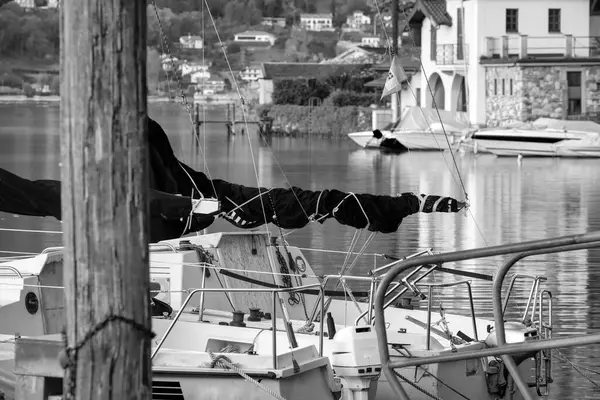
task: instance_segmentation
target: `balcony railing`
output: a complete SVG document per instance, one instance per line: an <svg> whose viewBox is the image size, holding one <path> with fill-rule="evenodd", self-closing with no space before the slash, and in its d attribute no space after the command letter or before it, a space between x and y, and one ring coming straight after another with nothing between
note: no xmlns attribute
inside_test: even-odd
<svg viewBox="0 0 600 400"><path fill-rule="evenodd" d="M484 57L491 58L515 58L548 57L572 57L577 58L600 57L600 37L584 37L558 34L550 36L533 36L523 35L492 37L487 37Z"/></svg>
<svg viewBox="0 0 600 400"><path fill-rule="evenodd" d="M436 64L441 65L463 65L467 57L467 52L468 48L466 44L438 44L436 50Z"/></svg>

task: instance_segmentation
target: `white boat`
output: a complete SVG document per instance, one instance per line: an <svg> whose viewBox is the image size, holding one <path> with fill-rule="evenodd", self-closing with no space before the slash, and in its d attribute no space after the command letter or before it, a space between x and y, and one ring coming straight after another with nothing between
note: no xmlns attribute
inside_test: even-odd
<svg viewBox="0 0 600 400"><path fill-rule="evenodd" d="M274 397L292 400L312 396L320 399L349 398L371 400L391 400L397 398L386 377L382 375L376 336L369 321L377 282L397 261L373 270L371 276L344 278L349 282L353 280L370 281L372 289L363 302L332 299L325 319L324 299L317 293L330 281L338 280L339 276L317 278L301 250L295 247L273 244L267 233L243 232L201 235L161 242L151 246L151 277L155 284L154 302L159 305L161 299L168 303L164 316L157 308L151 326L159 339L153 345L153 392L157 395L176 391L180 399L234 399L246 392L251 399L270 398L256 381L275 393ZM58 333L64 323L64 299L62 295L62 251L55 248L36 256L0 264L0 361L0 389L7 400L14 400L15 387L23 389L23 379L61 378L63 373L55 356L46 364L39 361L39 354L52 354L62 347ZM433 286L418 283L440 266L423 266L393 285L385 312L388 346L393 359L447 355L494 347L495 337L492 321L475 318L474 305L470 316L446 314L434 317L430 308L423 310L393 307L403 293L425 299L424 290ZM400 368L397 373L406 378L402 385L412 400L429 399L431 394L447 399L460 398L495 399L500 370L495 359L483 358L472 362L458 361L422 367ZM518 322L506 324L509 341L521 342L537 338L538 329ZM542 369L531 375L536 363L533 354L519 360L519 373L545 387L549 373ZM291 269L293 259L297 269L303 276L292 288L286 287L281 269L284 263ZM216 364L216 358L224 356L238 368ZM543 280L535 279L533 297L541 293ZM291 291L312 289L313 293L296 293L299 301L292 301ZM441 318L439 327L450 326L452 331L437 327L431 322ZM352 291L345 288L348 298L354 298ZM214 389L199 392L200 386ZM513 399L522 398L518 390ZM289 257L277 256L288 251Z"/></svg>
<svg viewBox="0 0 600 400"><path fill-rule="evenodd" d="M398 142L392 131L397 124L390 124L382 130L365 131L349 133L348 137L362 148L369 149L389 150L396 151L407 150L404 146Z"/></svg>
<svg viewBox="0 0 600 400"><path fill-rule="evenodd" d="M531 123L518 123L507 127L483 129L473 133L471 137L475 151L483 150L498 156L523 156L556 157L594 158L600 157L600 125L591 121L575 121L541 118Z"/></svg>
<svg viewBox="0 0 600 400"><path fill-rule="evenodd" d="M434 109L411 106L404 108L400 120L387 126L382 130L348 133L349 138L363 148L407 150L435 150L442 151L448 149L448 140L451 145L457 144L468 135L471 130L466 113L462 112L451 112L442 110L438 111Z"/></svg>
<svg viewBox="0 0 600 400"><path fill-rule="evenodd" d="M448 142L452 145L457 144L461 139L467 135L470 130L470 125L466 113L462 112L452 112L441 110L438 111L432 108L410 107L406 107L403 112L400 122L393 131L393 136L405 147L410 150L436 150L441 151L449 149Z"/></svg>

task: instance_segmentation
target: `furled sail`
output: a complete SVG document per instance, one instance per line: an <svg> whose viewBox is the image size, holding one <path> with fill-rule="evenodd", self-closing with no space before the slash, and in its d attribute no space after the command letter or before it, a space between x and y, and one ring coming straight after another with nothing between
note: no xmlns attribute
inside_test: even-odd
<svg viewBox="0 0 600 400"><path fill-rule="evenodd" d="M217 198L222 204L218 217L224 218L236 227L248 229L257 227L266 223L273 223L285 229L295 229L303 227L313 220L322 222L331 217L341 224L383 233L390 233L396 231L404 218L418 212L457 212L464 208L464 203L450 197L405 193L395 196L347 193L334 189L311 191L296 187L270 189L244 186L217 179L210 180L204 173L196 171L179 161L174 154L166 133L156 121L149 119L150 183L149 202L151 232L149 237L152 242L178 237L185 233L204 229L214 222L214 216L194 213L192 199L183 195L200 192L204 198ZM0 211L22 215L49 216L61 220L61 181L51 180L28 180L0 168Z"/></svg>

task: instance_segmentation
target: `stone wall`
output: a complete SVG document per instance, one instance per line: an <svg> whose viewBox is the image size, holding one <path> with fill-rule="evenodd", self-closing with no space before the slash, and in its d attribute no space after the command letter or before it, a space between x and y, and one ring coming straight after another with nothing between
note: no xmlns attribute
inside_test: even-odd
<svg viewBox="0 0 600 400"><path fill-rule="evenodd" d="M566 90L566 83L565 66L558 65L556 66L533 66L521 67L523 79L523 100L524 106L523 121L532 120L542 117L559 118L563 118L565 114Z"/></svg>
<svg viewBox="0 0 600 400"><path fill-rule="evenodd" d="M522 71L517 67L510 65L504 66L486 67L486 125L492 127L504 125L523 120L523 92Z"/></svg>
<svg viewBox="0 0 600 400"><path fill-rule="evenodd" d="M585 84L586 90L586 96L585 100L586 106L586 113L600 113L600 66L591 66L586 68L585 72L582 78L584 80L583 84Z"/></svg>
<svg viewBox="0 0 600 400"><path fill-rule="evenodd" d="M583 110L584 114L595 113L600 113L600 66L582 66L576 67L558 64L553 66L517 65L486 67L486 124L491 127L504 125L518 121L528 121L543 117L557 118L561 119L566 117L567 95L566 71L571 70L582 71L583 101ZM501 84L503 78L507 83L513 78L513 95L507 88L503 96Z"/></svg>

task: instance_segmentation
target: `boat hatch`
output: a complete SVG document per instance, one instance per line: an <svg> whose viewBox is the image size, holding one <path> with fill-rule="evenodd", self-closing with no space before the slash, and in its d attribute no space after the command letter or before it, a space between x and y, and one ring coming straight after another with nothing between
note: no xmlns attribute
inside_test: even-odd
<svg viewBox="0 0 600 400"><path fill-rule="evenodd" d="M152 400L183 400L184 398L180 383L175 381L161 381L153 380L152 385Z"/></svg>

